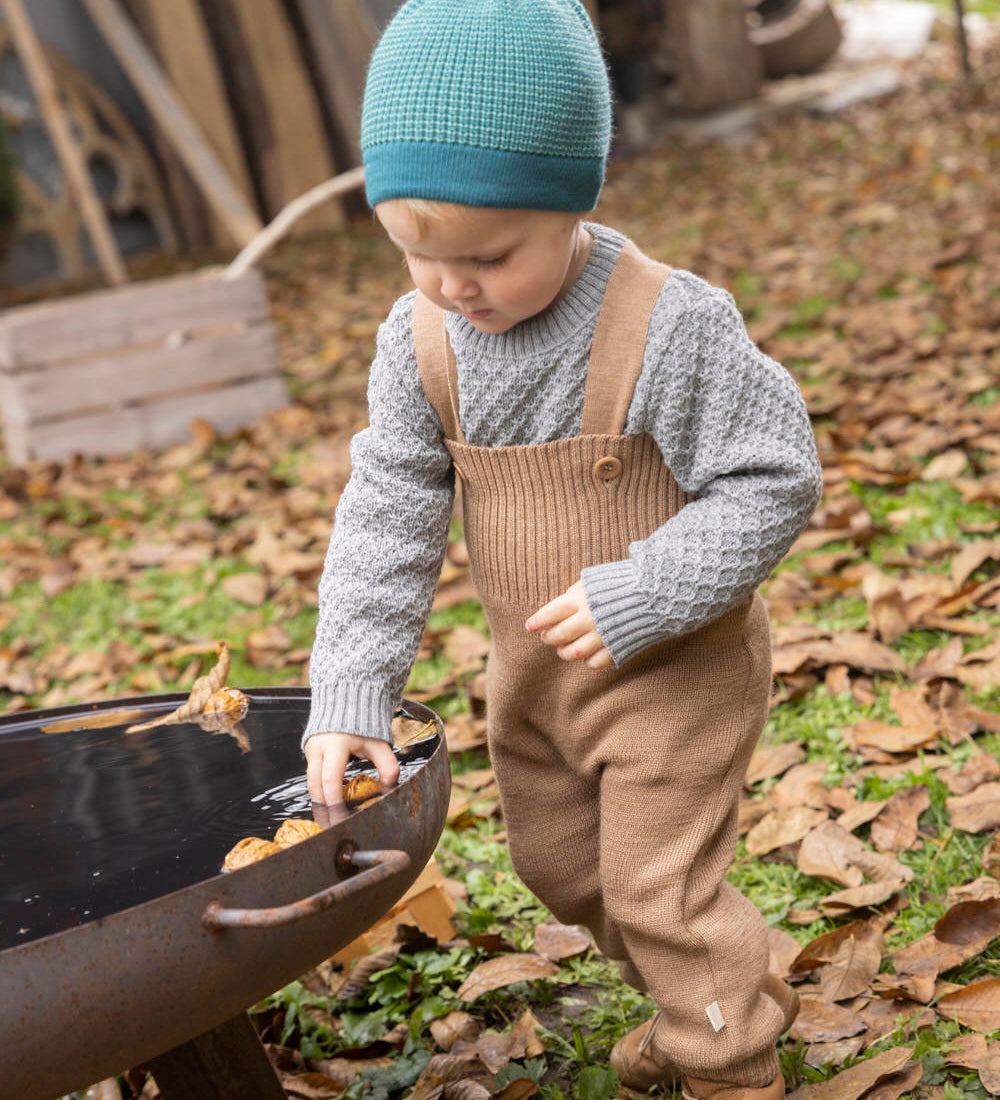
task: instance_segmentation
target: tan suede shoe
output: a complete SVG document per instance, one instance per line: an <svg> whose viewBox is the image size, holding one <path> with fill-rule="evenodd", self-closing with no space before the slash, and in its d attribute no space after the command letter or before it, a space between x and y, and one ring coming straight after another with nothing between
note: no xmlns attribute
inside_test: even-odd
<svg viewBox="0 0 1000 1100"><path fill-rule="evenodd" d="M786 1093L783 1076L779 1072L770 1083L763 1087L751 1087L708 1081L685 1076L682 1080L682 1095L685 1100L784 1100Z"/></svg>
<svg viewBox="0 0 1000 1100"><path fill-rule="evenodd" d="M652 1040L663 1013L658 1012L652 1019L629 1032L615 1044L610 1056L610 1063L623 1085L636 1091L645 1092L657 1085L672 1086L680 1079L680 1071L672 1061L657 1054L651 1047ZM790 1027L799 1010L799 998L795 990L773 974L764 979L763 991L779 1005L783 1013L782 1033ZM727 1096L718 1100L738 1100ZM763 1096L758 1100L771 1100Z"/></svg>

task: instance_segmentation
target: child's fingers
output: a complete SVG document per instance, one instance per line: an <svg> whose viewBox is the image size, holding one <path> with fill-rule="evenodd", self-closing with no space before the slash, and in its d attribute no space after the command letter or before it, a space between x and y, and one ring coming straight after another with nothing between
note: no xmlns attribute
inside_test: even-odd
<svg viewBox="0 0 1000 1100"><path fill-rule="evenodd" d="M343 779L350 753L348 740L344 735L330 734L316 734L307 741L305 749L307 761L307 784L311 800L321 805L334 805L343 803Z"/></svg>
<svg viewBox="0 0 1000 1100"><path fill-rule="evenodd" d="M543 629L539 634L540 641L548 645L567 645L586 635L594 630L594 622L588 611L578 610L573 614L551 627Z"/></svg>
<svg viewBox="0 0 1000 1100"><path fill-rule="evenodd" d="M530 632L534 632L554 626L573 614L578 610L578 605L569 595L563 594L546 604L533 614L526 622L526 629Z"/></svg>
<svg viewBox="0 0 1000 1100"><path fill-rule="evenodd" d="M557 648L557 655L565 661L586 660L595 656L602 650L606 651L603 641L596 630L592 630L568 644Z"/></svg>
<svg viewBox="0 0 1000 1100"><path fill-rule="evenodd" d="M366 743L366 750L363 754L375 765L379 773L380 780L383 786L392 786L397 782L399 775L399 764L388 742L371 740Z"/></svg>

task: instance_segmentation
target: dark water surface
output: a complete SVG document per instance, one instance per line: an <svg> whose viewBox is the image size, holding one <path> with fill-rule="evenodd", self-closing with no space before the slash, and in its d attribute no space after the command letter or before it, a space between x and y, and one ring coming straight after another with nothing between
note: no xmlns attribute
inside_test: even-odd
<svg viewBox="0 0 1000 1100"><path fill-rule="evenodd" d="M251 708L241 724L252 750L244 754L232 735L204 731L195 724L168 726L126 735L125 726L172 710L182 699L168 703L140 701L146 712L111 726L43 732L43 728L71 712L29 712L0 719L0 950L103 917L216 875L228 850L242 837L253 835L271 839L280 822L291 817L312 817L299 741L309 710L307 689L272 689L267 696L250 691ZM438 739L407 748L402 781L426 760ZM113 707L78 708L82 724L136 701L117 701ZM368 763L352 762L348 774L375 770Z"/></svg>

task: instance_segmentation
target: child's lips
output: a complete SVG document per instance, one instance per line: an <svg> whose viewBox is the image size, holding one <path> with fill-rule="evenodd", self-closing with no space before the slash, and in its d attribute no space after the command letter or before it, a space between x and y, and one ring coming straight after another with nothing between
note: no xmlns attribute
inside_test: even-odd
<svg viewBox="0 0 1000 1100"><path fill-rule="evenodd" d="M488 317L493 311L489 309L483 309L479 310L463 310L463 315L470 320L482 320Z"/></svg>

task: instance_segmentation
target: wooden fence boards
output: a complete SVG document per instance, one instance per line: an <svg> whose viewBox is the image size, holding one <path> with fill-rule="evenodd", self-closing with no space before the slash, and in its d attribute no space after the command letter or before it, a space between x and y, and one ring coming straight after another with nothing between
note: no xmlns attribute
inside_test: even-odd
<svg viewBox="0 0 1000 1100"><path fill-rule="evenodd" d="M4 421L4 441L11 460L19 464L34 458L63 459L74 453L114 454L140 447L161 447L187 438L191 420L203 417L222 431L233 431L288 402L261 275L253 270L235 280L223 280L216 271L189 274L12 310L0 316L0 408Z"/></svg>
<svg viewBox="0 0 1000 1100"><path fill-rule="evenodd" d="M236 122L229 101L222 72L198 0L172 0L167 4L154 0L128 0L128 6L186 107L196 116L207 140L236 185L250 204L255 202L252 183ZM187 235L201 244L200 224L204 213L202 209L193 209L197 201L189 175L180 176L175 169L171 172L171 190ZM232 239L223 222L213 216L210 225L211 238L215 243L228 244Z"/></svg>
<svg viewBox="0 0 1000 1100"><path fill-rule="evenodd" d="M224 38L225 63L247 88L246 100L260 111L248 117L245 102L243 128L245 140L254 146L251 159L268 217L273 217L289 202L336 173L324 125L319 100L296 40L294 30L280 0L211 0L216 30ZM308 216L297 228L299 232L344 224L341 204L331 204Z"/></svg>
<svg viewBox="0 0 1000 1100"><path fill-rule="evenodd" d="M304 27L330 117L334 120L348 161L342 167L360 164L360 114L367 66L378 36L377 26L362 0L294 0Z"/></svg>

